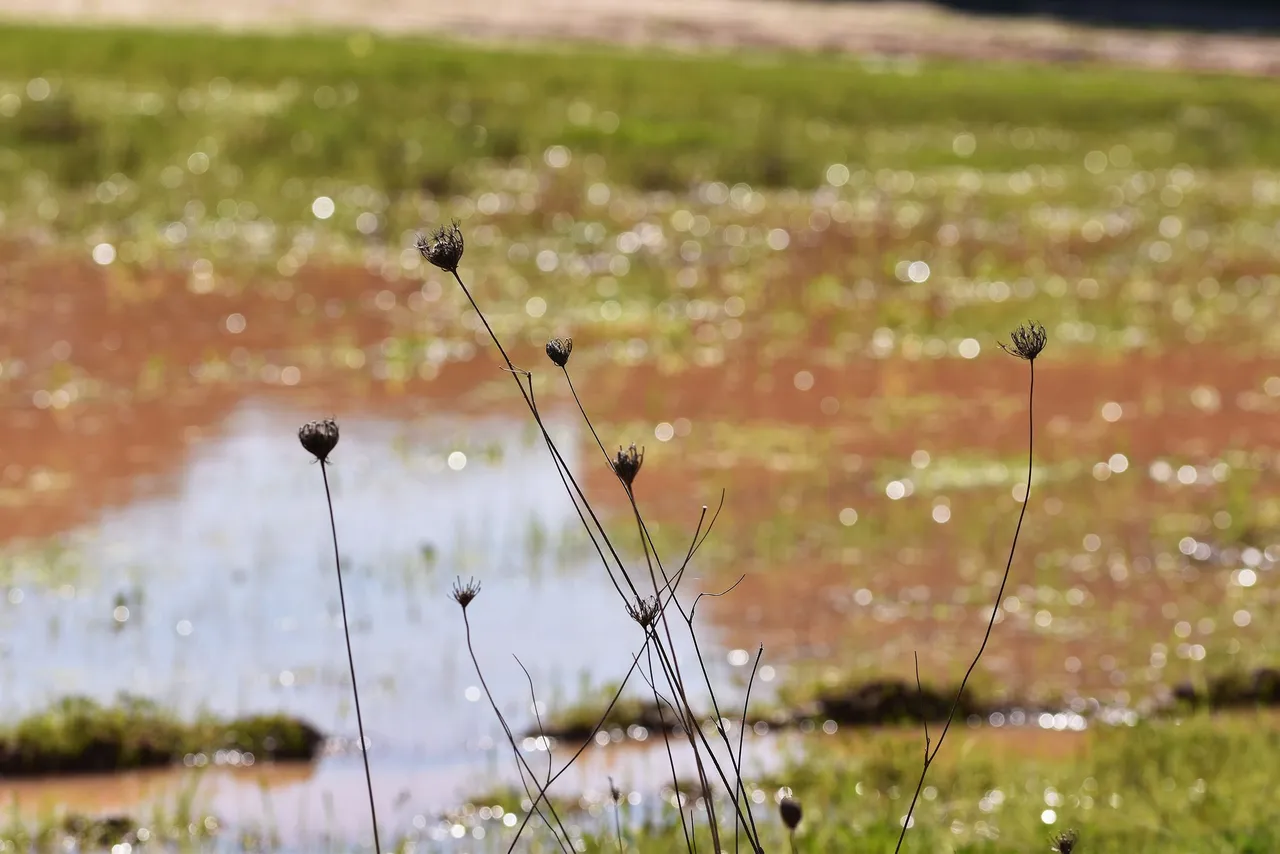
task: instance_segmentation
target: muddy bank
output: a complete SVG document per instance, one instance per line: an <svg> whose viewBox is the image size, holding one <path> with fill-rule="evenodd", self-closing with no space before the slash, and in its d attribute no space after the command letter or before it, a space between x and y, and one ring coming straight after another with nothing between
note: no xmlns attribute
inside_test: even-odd
<svg viewBox="0 0 1280 854"><path fill-rule="evenodd" d="M179 721L148 701L125 697L109 708L86 698L69 698L0 731L0 776L13 777L119 771L179 764L198 766L218 763L251 765L264 760L311 760L316 756L325 737L307 722L284 715L262 715L230 720L203 718L193 722Z"/></svg>

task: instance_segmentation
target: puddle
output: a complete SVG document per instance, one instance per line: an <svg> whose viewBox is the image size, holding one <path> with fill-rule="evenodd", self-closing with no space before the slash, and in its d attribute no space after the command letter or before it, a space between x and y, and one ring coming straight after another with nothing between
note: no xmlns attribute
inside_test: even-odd
<svg viewBox="0 0 1280 854"><path fill-rule="evenodd" d="M475 648L500 706L517 731L534 725L526 682L511 654L517 652L534 679L541 703L553 707L623 675L641 637L577 532L579 523L545 452L524 425L506 419L443 417L408 421L346 419L330 472L347 581L348 606L376 778L387 797L405 790L417 808L444 808L483 781L500 729L482 697L465 647L461 613L446 593L455 574L481 578L484 590L469 610ZM307 414L264 405L245 407L222 425L218 438L199 445L172 480L171 492L105 511L99 521L38 545L11 544L6 551L5 598L0 601L0 711L13 720L71 692L108 701L121 690L150 697L184 714L283 710L302 716L333 736L354 737L355 729L320 472L297 445L296 428ZM247 785L239 775L214 774L213 805L240 812L245 787L295 792L342 791L359 768L346 757L327 760L312 776L294 772L281 784L275 770ZM583 439L575 425L549 420L571 465L579 466ZM702 640L711 658L723 660L712 635ZM167 779L134 775L133 781Z"/></svg>

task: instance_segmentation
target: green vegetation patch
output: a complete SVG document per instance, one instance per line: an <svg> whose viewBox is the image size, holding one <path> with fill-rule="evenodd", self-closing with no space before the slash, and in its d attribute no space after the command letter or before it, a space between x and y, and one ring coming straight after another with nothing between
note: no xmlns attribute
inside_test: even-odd
<svg viewBox="0 0 1280 854"><path fill-rule="evenodd" d="M124 696L111 708L86 698L71 697L0 731L0 776L23 776L116 771L166 765L183 760L188 755L210 756L220 750L251 754L256 759L309 760L315 757L324 737L309 723L284 715L260 715L229 721L207 716L190 723L177 720L149 700Z"/></svg>
<svg viewBox="0 0 1280 854"><path fill-rule="evenodd" d="M1269 80L1089 67L954 63L866 63L854 57L798 55L695 56L585 48L496 49L420 39L324 34L278 36L9 26L0 28L0 189L11 198L54 196L41 216L61 220L160 207L173 219L193 198L209 209L248 202L275 221L305 218L317 186L387 194L444 195L468 188L476 161L573 163L591 155L600 178L644 189L680 189L698 181L746 182L758 187L817 186L833 163L874 170L1079 168L1090 151L1121 166L1243 169L1280 165L1280 92Z"/></svg>

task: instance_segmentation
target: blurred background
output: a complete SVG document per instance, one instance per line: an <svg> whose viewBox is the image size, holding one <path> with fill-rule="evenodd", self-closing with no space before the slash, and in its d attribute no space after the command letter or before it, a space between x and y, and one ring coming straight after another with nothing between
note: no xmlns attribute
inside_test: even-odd
<svg viewBox="0 0 1280 854"><path fill-rule="evenodd" d="M644 446L635 495L666 558L679 561L706 505L724 509L690 569L690 592L735 589L698 607L709 678L735 709L752 683L745 761L768 841L786 850L773 804L788 791L806 804L798 851L890 850L918 777L927 697L949 699L983 638L1027 487L1029 367L998 348L1020 322L1042 322L1050 343L1035 365L1033 481L1005 599L958 723L925 788L906 851L1029 851L1074 827L1081 851L1276 851L1277 646L1280 156L1280 7L1248 3L886 2L519 0L488 4L339 0L171 5L147 0L1 0L0 23L0 793L4 850L372 850L321 471L296 441L301 422L333 415L343 430L329 470L382 839L400 850L507 851L524 796L507 743L470 660L451 582L474 576L484 587L468 613L485 679L530 761L549 760L535 727L593 718L628 669L638 641L527 411L465 294L413 249L415 234L457 219L467 242L460 272L516 364L532 370L545 421L627 560L644 562L628 504L543 345L550 336L574 336L570 375L605 447ZM668 753L641 720L617 716L555 787L587 850L616 850L615 815L632 851L678 849ZM520 850L559 850L539 828ZM575 747L568 735L553 744L557 764Z"/></svg>

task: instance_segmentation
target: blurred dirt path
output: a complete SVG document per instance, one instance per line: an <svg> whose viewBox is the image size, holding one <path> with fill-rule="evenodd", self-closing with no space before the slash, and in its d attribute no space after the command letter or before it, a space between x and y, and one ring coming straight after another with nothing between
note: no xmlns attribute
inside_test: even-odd
<svg viewBox="0 0 1280 854"><path fill-rule="evenodd" d="M231 29L369 29L389 33L436 34L481 41L586 41L696 49L755 47L875 54L1106 63L1155 68L1179 68L1261 75L1280 75L1280 38L1089 29L1045 20L983 18L961 15L913 2L817 2L813 0L487 0L241 0L0 0L0 18L81 23L122 23L169 26L211 25Z"/></svg>

